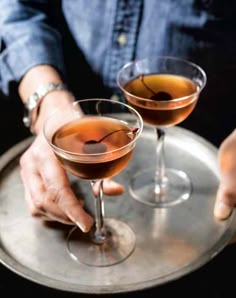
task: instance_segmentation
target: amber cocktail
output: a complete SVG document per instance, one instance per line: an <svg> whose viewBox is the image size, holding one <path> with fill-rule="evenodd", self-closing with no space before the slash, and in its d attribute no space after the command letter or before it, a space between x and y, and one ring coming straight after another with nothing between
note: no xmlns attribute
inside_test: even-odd
<svg viewBox="0 0 236 298"><path fill-rule="evenodd" d="M143 126L143 122L141 117L136 110L126 104L106 99L85 99L66 106L53 113L46 122L44 131L46 138L53 149L57 157L67 172L83 180L88 180L91 184L94 196L95 210L95 223L94 227L87 237L81 237L77 227L74 227L70 232L67 242L68 250L73 259L85 264L92 266L109 266L120 262L127 258L133 251L135 247L135 236L131 228L125 223L120 220L112 218L104 218L103 181L106 178L112 177L121 172L127 165L132 157L136 142L141 133Z"/></svg>
<svg viewBox="0 0 236 298"><path fill-rule="evenodd" d="M206 84L206 76L201 67L191 62L181 59L173 57L153 57L128 63L118 72L117 81L128 103L138 111L146 124L154 127L157 134L156 158L157 160L155 169L149 169L142 170L132 177L130 185L130 191L134 198L143 203L155 207L166 207L175 205L186 200L190 197L192 189L191 181L187 174L183 170L170 168L165 168L164 147L165 128L182 123L192 112L199 98L200 93Z"/></svg>

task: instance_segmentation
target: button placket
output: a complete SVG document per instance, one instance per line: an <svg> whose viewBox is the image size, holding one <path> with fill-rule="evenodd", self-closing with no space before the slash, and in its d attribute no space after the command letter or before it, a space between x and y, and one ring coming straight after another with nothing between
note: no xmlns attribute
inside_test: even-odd
<svg viewBox="0 0 236 298"><path fill-rule="evenodd" d="M136 40L139 28L139 20L141 15L142 5L142 0L124 0L122 1L118 1L116 14L113 28L112 43L111 49L109 49L108 55L110 55L106 57L106 64L104 69L104 73L105 83L112 88L114 88L114 91L119 93L116 81L116 77L117 73L122 66L128 61L132 60L134 55L135 51ZM129 9L131 5L132 9Z"/></svg>
<svg viewBox="0 0 236 298"><path fill-rule="evenodd" d="M127 35L124 33L122 33L118 36L117 41L120 46L125 46L126 45L128 40L127 39Z"/></svg>

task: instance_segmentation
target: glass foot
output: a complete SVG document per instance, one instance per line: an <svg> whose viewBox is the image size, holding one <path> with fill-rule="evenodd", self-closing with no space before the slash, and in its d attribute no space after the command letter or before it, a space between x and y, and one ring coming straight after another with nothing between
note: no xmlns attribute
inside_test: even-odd
<svg viewBox="0 0 236 298"><path fill-rule="evenodd" d="M133 198L142 203L153 207L160 208L168 207L176 205L182 202L188 200L192 192L192 185L190 180L186 173L182 171L173 169L169 169L165 169L165 174L164 185L161 187L155 184L154 174L156 169L147 169L139 172L131 178L130 187L130 192Z"/></svg>
<svg viewBox="0 0 236 298"><path fill-rule="evenodd" d="M74 260L87 265L91 266L102 267L109 266L120 263L130 256L133 251L135 247L135 235L131 228L125 223L121 221L114 219L105 219L105 228L107 232L107 238L105 242L101 244L96 244L92 242L92 236L93 230L89 233L82 233L77 227L73 227L68 236L67 241L67 248L70 255Z"/></svg>

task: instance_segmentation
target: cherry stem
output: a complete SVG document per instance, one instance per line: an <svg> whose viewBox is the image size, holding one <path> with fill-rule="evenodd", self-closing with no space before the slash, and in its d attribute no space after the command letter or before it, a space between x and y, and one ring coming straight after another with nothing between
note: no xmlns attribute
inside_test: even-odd
<svg viewBox="0 0 236 298"><path fill-rule="evenodd" d="M120 131L128 131L128 133L132 133L133 134L137 133L138 129L139 130L138 128L134 128L134 129L130 131L125 129L121 129L113 131L104 136L99 140L98 141L90 140L85 143L90 143L91 141L94 142L99 143L101 142L106 138L111 135Z"/></svg>
<svg viewBox="0 0 236 298"><path fill-rule="evenodd" d="M139 79L140 79L142 83L145 87L145 88L151 92L153 96L154 95L155 97L156 93L144 82L144 75L142 75L144 74L140 75Z"/></svg>

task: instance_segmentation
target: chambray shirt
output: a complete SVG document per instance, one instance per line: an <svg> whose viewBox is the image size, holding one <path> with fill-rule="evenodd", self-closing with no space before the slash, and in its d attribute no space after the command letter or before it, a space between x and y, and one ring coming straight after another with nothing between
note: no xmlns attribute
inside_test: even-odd
<svg viewBox="0 0 236 298"><path fill-rule="evenodd" d="M198 104L200 116L205 122L204 126L214 130L214 125L207 118L209 114L216 113L219 121L224 121L223 115L226 104L230 105L235 93L236 63L236 0L89 0L61 0L61 10L65 23L58 20L55 5L58 1L54 0L49 1L41 0L28 1L12 0L0 0L0 89L3 94L9 95L11 89L31 67L41 64L49 64L54 66L64 75L67 80L75 83L73 88L82 96L89 96L92 91L100 96L98 85L106 91L106 95L111 96L118 93L116 78L118 70L128 61L156 55L165 55L176 56L191 60L203 67L207 74L208 82L205 91L208 95L204 109ZM235 123L236 115L235 111L228 119L228 131ZM65 32L70 33L70 39L67 39ZM91 87L85 87L89 81Z"/></svg>

